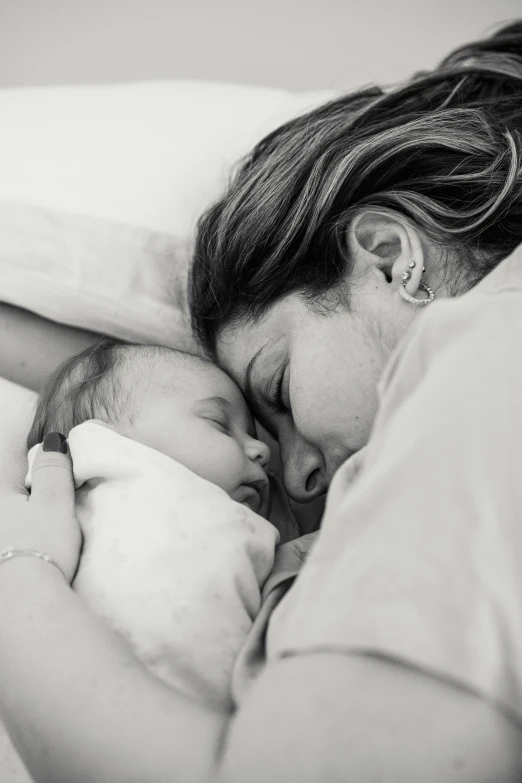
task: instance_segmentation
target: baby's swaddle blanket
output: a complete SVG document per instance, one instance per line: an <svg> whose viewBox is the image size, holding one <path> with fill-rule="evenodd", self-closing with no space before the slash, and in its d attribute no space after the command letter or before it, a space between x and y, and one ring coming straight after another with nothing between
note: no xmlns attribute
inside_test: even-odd
<svg viewBox="0 0 522 783"><path fill-rule="evenodd" d="M151 671L187 695L221 707L230 705L230 683L233 664L260 607L262 587L272 568L278 533L272 525L246 507L231 500L225 492L158 451L124 437L95 422L85 422L71 431L68 441L74 466L78 516L85 539L79 568L73 586L91 608L129 641L137 655Z"/></svg>

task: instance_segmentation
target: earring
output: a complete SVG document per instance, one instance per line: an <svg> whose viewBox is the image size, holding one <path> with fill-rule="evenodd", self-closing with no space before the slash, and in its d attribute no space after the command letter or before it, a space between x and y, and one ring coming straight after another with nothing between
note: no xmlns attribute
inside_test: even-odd
<svg viewBox="0 0 522 783"><path fill-rule="evenodd" d="M402 273L403 284L399 290L401 297L406 301L417 306L425 306L432 302L435 297L435 295L432 289L423 283L419 283L419 288L427 293L427 298L416 298L410 295L406 290L405 285L411 275L407 272Z"/></svg>

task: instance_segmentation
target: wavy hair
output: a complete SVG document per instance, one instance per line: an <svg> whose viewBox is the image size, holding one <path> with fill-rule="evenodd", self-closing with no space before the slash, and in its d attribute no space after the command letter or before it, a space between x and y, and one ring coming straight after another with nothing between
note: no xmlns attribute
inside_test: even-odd
<svg viewBox="0 0 522 783"><path fill-rule="evenodd" d="M260 142L241 165L224 196L199 221L189 289L193 328L205 350L214 355L216 339L222 327L261 317L272 304L290 293L299 293L314 302L349 280L351 261L347 245L347 227L362 207L390 211L408 219L440 247L451 250L452 265L450 279L456 287L473 286L522 241L522 22L516 22L484 40L463 47L449 55L435 71L416 74L409 82L387 91L373 86L329 103L282 126Z"/></svg>

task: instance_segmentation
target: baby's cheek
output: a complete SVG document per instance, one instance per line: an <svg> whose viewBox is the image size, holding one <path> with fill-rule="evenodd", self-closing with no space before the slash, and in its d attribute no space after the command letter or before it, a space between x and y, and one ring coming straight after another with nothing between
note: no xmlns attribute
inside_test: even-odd
<svg viewBox="0 0 522 783"><path fill-rule="evenodd" d="M208 444L205 459L208 466L208 470L209 480L219 486L229 494L236 490L240 484L244 472L244 458L239 448L232 439L224 436L218 440L217 438L212 444Z"/></svg>

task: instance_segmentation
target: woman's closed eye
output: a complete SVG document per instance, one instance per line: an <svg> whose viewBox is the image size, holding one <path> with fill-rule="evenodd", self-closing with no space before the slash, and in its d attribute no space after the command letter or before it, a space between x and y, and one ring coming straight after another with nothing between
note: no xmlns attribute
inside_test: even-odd
<svg viewBox="0 0 522 783"><path fill-rule="evenodd" d="M289 413L288 386L288 373L287 371L288 365L282 365L280 369L272 378L267 395L267 399L271 408L275 415L283 416Z"/></svg>

